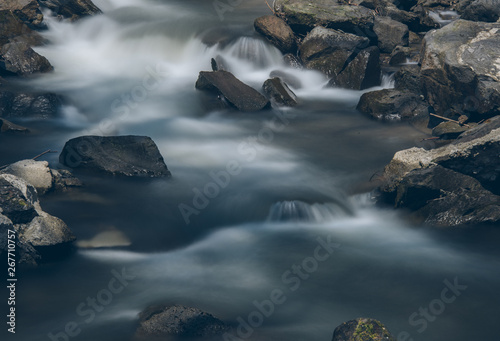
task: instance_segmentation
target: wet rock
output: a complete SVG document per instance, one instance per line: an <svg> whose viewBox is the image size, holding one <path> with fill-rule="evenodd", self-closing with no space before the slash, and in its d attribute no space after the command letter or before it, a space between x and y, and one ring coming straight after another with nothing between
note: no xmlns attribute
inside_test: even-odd
<svg viewBox="0 0 500 341"><path fill-rule="evenodd" d="M283 59L284 59L285 64L293 68L298 69L303 69L303 67L302 63L299 58L298 58L294 55L289 53L289 54L284 55Z"/></svg>
<svg viewBox="0 0 500 341"><path fill-rule="evenodd" d="M56 14L73 21L85 17L100 14L103 12L90 0L38 0L40 5L51 10Z"/></svg>
<svg viewBox="0 0 500 341"><path fill-rule="evenodd" d="M41 36L36 32L29 28L25 23L9 10L0 10L0 47L8 43L15 42L25 42L33 45L40 44L43 40Z"/></svg>
<svg viewBox="0 0 500 341"><path fill-rule="evenodd" d="M305 0L277 0L273 6L277 15L285 19L295 32L306 33L317 26L322 26L328 28L337 29L342 31L375 38L373 31L374 16L374 12L366 7L356 6L342 5L330 0L318 0L313 2Z"/></svg>
<svg viewBox="0 0 500 341"><path fill-rule="evenodd" d="M433 165L439 165L465 175L471 176L480 182L482 186L496 195L500 195L500 169L498 166L498 160L500 153L500 129L493 129L489 133L484 135L479 132L483 129L480 125L463 134L469 134L469 137L473 136L475 131L480 137L471 140L466 138L462 140L458 139L451 144L438 148L429 150L425 150L421 148L412 148L400 151L396 153L390 163L385 167L384 176L387 181L385 187L391 188L394 184L414 169L427 168Z"/></svg>
<svg viewBox="0 0 500 341"><path fill-rule="evenodd" d="M411 52L409 47L407 47L397 46L392 52L390 56L390 59L389 64L394 66L395 65L400 65L406 63L410 56Z"/></svg>
<svg viewBox="0 0 500 341"><path fill-rule="evenodd" d="M420 68L418 65L405 65L400 68L394 75L395 87L396 90L404 91L408 91L413 93L420 94L421 93Z"/></svg>
<svg viewBox="0 0 500 341"><path fill-rule="evenodd" d="M44 255L51 253L55 256L59 256L61 251L66 249L76 239L67 226L63 221L44 212L40 206L36 189L31 185L22 179L10 174L0 174L0 228L14 228L16 232L16 240L18 247L18 262L36 265L43 258L40 253Z"/></svg>
<svg viewBox="0 0 500 341"><path fill-rule="evenodd" d="M16 245L16 261L20 264L26 264L30 265L35 266L40 262L41 258L39 254L32 245L20 241L16 232L14 232L14 241ZM0 257L7 259L6 255L8 251L8 235L13 235L12 232L8 232L8 230L12 231L16 231L14 225L10 219L0 213Z"/></svg>
<svg viewBox="0 0 500 341"><path fill-rule="evenodd" d="M273 78L279 78L288 85L292 88L299 89L302 87L302 83L300 79L289 73L285 71L277 70L275 70L270 73L270 77Z"/></svg>
<svg viewBox="0 0 500 341"><path fill-rule="evenodd" d="M420 95L405 91L400 91L392 89L384 89L377 91L369 92L362 95L357 107L358 110L378 120L395 122L400 121L407 121L414 122L420 120L428 120L429 112L427 103L422 99Z"/></svg>
<svg viewBox="0 0 500 341"><path fill-rule="evenodd" d="M391 53L397 45L404 46L408 46L409 42L409 31L408 26L392 19L389 17L384 17L376 16L374 26L374 31L377 35L378 39L378 46L381 52L387 53Z"/></svg>
<svg viewBox="0 0 500 341"><path fill-rule="evenodd" d="M211 62L212 70L215 71L229 71L226 60L222 57L223 56L218 55L214 58L212 58Z"/></svg>
<svg viewBox="0 0 500 341"><path fill-rule="evenodd" d="M66 190L71 187L82 187L81 181L76 178L67 170L51 170L47 161L37 161L30 159L19 161L10 165L0 172L14 175L24 180L36 188L38 194L42 195L50 191L57 190Z"/></svg>
<svg viewBox="0 0 500 341"><path fill-rule="evenodd" d="M458 20L438 30L429 32L425 37L423 50L421 74L424 93L437 114L450 118L455 118L461 114L465 114L473 119L479 120L493 116L500 113L500 66L496 57L500 54L500 23L487 23Z"/></svg>
<svg viewBox="0 0 500 341"><path fill-rule="evenodd" d="M398 183L395 189L395 200L394 204L396 208L404 208L412 210L411 217L419 223L424 223L435 226L448 227L483 224L485 223L492 224L500 222L500 197L484 189L476 179L438 165L423 169L418 169L410 172Z"/></svg>
<svg viewBox="0 0 500 341"><path fill-rule="evenodd" d="M461 16L462 19L474 21L495 22L499 20L500 16L500 3L495 0L475 0L468 5L463 12Z"/></svg>
<svg viewBox="0 0 500 341"><path fill-rule="evenodd" d="M458 137L457 141L453 142L456 144L467 142L480 138L489 134L493 130L500 128L500 116L496 116L483 122L482 124L478 125L463 133Z"/></svg>
<svg viewBox="0 0 500 341"><path fill-rule="evenodd" d="M223 96L226 100L239 110L244 111L258 111L269 108L270 104L266 98L256 90L240 81L231 73L226 71L206 72L201 71L196 84L196 89L211 92L219 96Z"/></svg>
<svg viewBox="0 0 500 341"><path fill-rule="evenodd" d="M97 136L83 136L69 140L65 145L59 157L60 163L71 168L110 175L133 177L169 177L171 176L157 147L151 138L144 136L111 136L107 137Z"/></svg>
<svg viewBox="0 0 500 341"><path fill-rule="evenodd" d="M10 11L31 28L38 29L45 28L45 25L43 23L43 15L38 4L37 0L3 0L0 4L0 10L8 10Z"/></svg>
<svg viewBox="0 0 500 341"><path fill-rule="evenodd" d="M321 27L316 27L306 36L299 49L299 55L307 68L321 71L331 78L334 75L338 75L353 58L362 50L369 46L369 41L367 38L358 36L340 31Z"/></svg>
<svg viewBox="0 0 500 341"><path fill-rule="evenodd" d="M443 122L433 128L432 132L432 136L440 137L442 139L454 139L464 132L470 129L470 127L453 122Z"/></svg>
<svg viewBox="0 0 500 341"><path fill-rule="evenodd" d="M396 340L382 323L374 319L364 318L359 318L354 320L348 321L343 323L335 329L333 336L332 341L396 341Z"/></svg>
<svg viewBox="0 0 500 341"><path fill-rule="evenodd" d="M17 125L7 120L3 119L0 118L0 133L29 133L29 129L25 127Z"/></svg>
<svg viewBox="0 0 500 341"><path fill-rule="evenodd" d="M136 334L141 339L149 339L152 337L208 337L221 334L228 330L226 324L212 315L195 308L173 305L175 306L158 306L150 307L140 313L140 325Z"/></svg>
<svg viewBox="0 0 500 341"><path fill-rule="evenodd" d="M278 105L284 106L288 106L292 107L298 105L297 98L293 92L288 86L288 85L279 78L273 78L265 81L263 85L263 90L266 95L270 100Z"/></svg>
<svg viewBox="0 0 500 341"><path fill-rule="evenodd" d="M334 75L330 81L328 86L333 86L356 90L361 90L380 85L381 76L380 57L380 52L378 48L373 46L359 52L353 60L349 63L345 69L341 71L339 75Z"/></svg>
<svg viewBox="0 0 500 341"><path fill-rule="evenodd" d="M271 43L276 46L279 50L285 54L290 53L295 51L297 47L296 40L295 36L292 30L285 21L280 18L270 15L257 18L254 23L255 30L267 39Z"/></svg>
<svg viewBox="0 0 500 341"><path fill-rule="evenodd" d="M19 188L13 183L16 179L13 175L0 175L0 207L2 210L2 214L11 220L13 224L25 224L31 222L38 214L36 211L34 204L38 199L37 198L36 190L32 186ZM25 191L21 190L25 188Z"/></svg>
<svg viewBox="0 0 500 341"><path fill-rule="evenodd" d="M0 71L4 74L15 74L21 76L26 76L38 73L44 73L52 71L53 68L49 61L44 57L35 52L26 42L13 42L3 45L0 49Z"/></svg>

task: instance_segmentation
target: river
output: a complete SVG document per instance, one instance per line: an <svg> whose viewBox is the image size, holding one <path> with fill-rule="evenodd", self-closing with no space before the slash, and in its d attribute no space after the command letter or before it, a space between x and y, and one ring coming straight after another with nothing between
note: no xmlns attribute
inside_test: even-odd
<svg viewBox="0 0 500 341"><path fill-rule="evenodd" d="M81 176L86 186L76 192L48 195L40 199L43 209L64 220L78 237L78 250L68 258L23 271L19 278L17 340L132 340L140 311L152 304L169 303L199 307L237 327L241 320L248 321L259 304L278 289L285 298L249 334L247 340L329 341L337 325L356 317L371 317L382 321L399 340L432 341L498 339L499 271L498 232L483 229L439 230L410 225L399 212L373 207L369 193L377 176L396 151L424 143L421 131L407 125L387 125L368 119L354 109L362 92L323 87L327 81L320 73L293 69L284 65L281 53L253 33L253 19L271 13L264 1L220 2L238 4L217 12L212 1L93 0L105 13L73 24L48 18L49 30L43 33L50 43L35 50L49 59L56 70L20 85L56 92L66 99L59 118L42 121L24 120L15 122L37 127L31 135L2 137L2 164L32 157L47 149L60 151L67 139L83 135L148 135L157 143L173 178L144 181ZM193 88L200 70L209 71L211 57L222 55L231 71L242 81L258 89L275 69L291 74L301 83L293 89L301 101L297 108L244 114L225 109L206 109L210 101ZM102 291L118 273L127 273L122 291L103 298ZM87 300L101 295L106 303L92 309ZM48 154L43 158L58 168L58 154ZM386 76L382 87L392 86Z"/></svg>

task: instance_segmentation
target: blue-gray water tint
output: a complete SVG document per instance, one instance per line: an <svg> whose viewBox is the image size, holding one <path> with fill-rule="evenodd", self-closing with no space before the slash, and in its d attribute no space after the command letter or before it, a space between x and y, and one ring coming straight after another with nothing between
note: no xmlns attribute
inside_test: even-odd
<svg viewBox="0 0 500 341"><path fill-rule="evenodd" d="M48 340L74 321L82 331L73 340L132 340L141 309L160 302L190 305L203 309L238 327L237 317L247 319L256 308L253 302L266 300L276 288L287 297L248 339L257 340L329 341L336 325L359 316L381 319L397 337L406 331L415 341L497 339L498 289L500 283L498 255L494 241L499 234L489 230L437 231L410 226L397 213L372 207L368 195L353 195L371 189L370 178L382 169L396 151L419 144L424 135L407 125L383 125L365 118L354 109L362 92L323 88L327 81L317 72L293 70L284 66L279 52L253 33L252 23L255 17L270 13L264 1L246 1L219 16L210 1L95 0L105 14L73 24L51 21L46 36L52 44L36 50L50 58L56 72L30 81L26 86L63 93L74 104L65 106L60 118L46 121L15 120L38 128L28 136L2 136L0 147L2 164L34 156L47 149L60 150L69 138L87 134L105 135L132 134L151 136L158 145L174 178L167 180L135 181L81 175L87 186L74 194L51 194L41 200L45 210L65 220L83 244L70 258L21 273L18 295L18 330L15 340ZM193 89L199 70L210 70L210 58L221 55L235 75L258 89L274 69L287 72L299 79L302 86L293 90L302 101L297 109L244 114L228 110L205 110L203 97ZM137 277L87 324L90 315L78 316L77 307L106 287L113 276L111 271L124 269ZM242 171L220 186L218 195L186 223L179 209L180 203L193 207L196 194L236 160ZM420 333L421 324L409 323L410 316L440 298L448 280L468 287ZM118 247L90 248L104 231L126 241ZM336 246L327 259L313 263L316 248L329 239ZM290 272L295 264L309 266L311 272L298 281ZM279 117L285 117L281 131L268 130ZM58 168L57 153L44 157ZM151 83L145 93L141 88L146 76ZM203 42L220 42L210 47Z"/></svg>

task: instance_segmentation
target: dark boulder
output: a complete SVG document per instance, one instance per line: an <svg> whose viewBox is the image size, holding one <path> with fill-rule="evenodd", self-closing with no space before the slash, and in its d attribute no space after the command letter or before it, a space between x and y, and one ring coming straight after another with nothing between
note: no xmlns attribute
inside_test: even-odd
<svg viewBox="0 0 500 341"><path fill-rule="evenodd" d="M157 147L151 138L143 136L112 136L108 137L94 136L83 136L67 141L59 157L60 163L71 168L112 175L131 177L169 177L171 176Z"/></svg>
<svg viewBox="0 0 500 341"><path fill-rule="evenodd" d="M461 134L458 138L453 144L458 144L471 141L480 138L489 134L493 130L500 128L500 116L496 116L485 121L481 124Z"/></svg>
<svg viewBox="0 0 500 341"><path fill-rule="evenodd" d="M162 338L175 337L209 337L218 335L223 333L229 329L226 324L212 315L195 308L174 305L172 306L155 306L147 308L139 315L140 321L140 325L137 331L136 336L140 339Z"/></svg>
<svg viewBox="0 0 500 341"><path fill-rule="evenodd" d="M56 14L73 21L79 19L83 17L95 15L102 13L100 9L90 0L38 0L40 5L51 10Z"/></svg>
<svg viewBox="0 0 500 341"><path fill-rule="evenodd" d="M359 52L353 60L338 75L334 75L330 81L328 86L333 86L356 90L362 90L380 85L381 76L380 57L380 52L378 48L373 46Z"/></svg>
<svg viewBox="0 0 500 341"><path fill-rule="evenodd" d="M500 23L487 23L458 20L440 29L427 33L425 37L422 58L421 79L425 96L438 115L453 118L464 114L478 121L495 115L500 114L500 65L497 60L500 53Z"/></svg>
<svg viewBox="0 0 500 341"><path fill-rule="evenodd" d="M381 52L387 53L391 53L397 45L408 46L409 42L409 31L408 26L392 19L389 17L379 17L379 16L375 18L374 31L377 35L378 39L378 46Z"/></svg>
<svg viewBox="0 0 500 341"><path fill-rule="evenodd" d="M43 40L41 36L36 32L31 29L20 19L9 10L0 10L0 47L8 43L22 41L33 45L40 44Z"/></svg>
<svg viewBox="0 0 500 341"><path fill-rule="evenodd" d="M356 108L363 113L367 114L378 120L395 122L400 121L409 121L414 122L420 120L427 120L429 115L428 105L422 98L420 95L405 91L400 91L392 89L385 89L366 93L362 95Z"/></svg>
<svg viewBox="0 0 500 341"><path fill-rule="evenodd" d="M340 31L321 27L316 27L306 36L299 49L299 55L307 68L321 71L331 78L334 75L338 75L355 56L362 50L369 46L369 41L367 38L358 36Z"/></svg>
<svg viewBox="0 0 500 341"><path fill-rule="evenodd" d="M271 43L277 47L277 48L285 54L295 51L297 47L296 40L295 36L292 30L285 21L280 18L270 15L257 18L254 23L255 30L267 39Z"/></svg>
<svg viewBox="0 0 500 341"><path fill-rule="evenodd" d="M395 90L414 92L412 93L420 94L421 92L420 69L419 65L407 65L402 67L394 74Z"/></svg>
<svg viewBox="0 0 500 341"><path fill-rule="evenodd" d="M475 0L466 7L461 16L462 19L474 21L495 22L499 20L500 16L500 3L496 0Z"/></svg>
<svg viewBox="0 0 500 341"><path fill-rule="evenodd" d="M392 52L390 56L389 64L394 66L403 64L407 63L408 59L410 58L411 52L410 48L409 47L397 46Z"/></svg>
<svg viewBox="0 0 500 341"><path fill-rule="evenodd" d="M424 223L435 226L450 227L485 223L492 224L500 222L500 197L484 189L476 179L438 165L427 168L414 170L407 174L398 184L395 190L396 198L394 204L396 208L405 208L412 211L411 217L419 223Z"/></svg>
<svg viewBox="0 0 500 341"><path fill-rule="evenodd" d="M332 341L396 341L396 340L384 325L380 322L374 319L364 318L360 318L349 321L343 323L336 328L333 335Z"/></svg>
<svg viewBox="0 0 500 341"><path fill-rule="evenodd" d="M288 86L288 85L279 78L273 78L265 81L263 85L263 91L267 96L270 100L278 105L284 106L288 106L292 107L298 105L297 98L293 92Z"/></svg>
<svg viewBox="0 0 500 341"><path fill-rule="evenodd" d="M266 98L256 90L240 81L231 73L226 71L206 72L201 71L196 84L196 89L211 92L219 96L223 96L226 100L239 110L244 111L258 111L269 108L270 104Z"/></svg>
<svg viewBox="0 0 500 341"><path fill-rule="evenodd" d="M376 39L373 29L374 17L374 12L366 7L358 6L342 5L330 0L317 0L313 2L304 0L277 0L274 5L275 13L279 16L285 19L295 32L306 33L317 26L341 30L347 32L370 37L370 39Z"/></svg>

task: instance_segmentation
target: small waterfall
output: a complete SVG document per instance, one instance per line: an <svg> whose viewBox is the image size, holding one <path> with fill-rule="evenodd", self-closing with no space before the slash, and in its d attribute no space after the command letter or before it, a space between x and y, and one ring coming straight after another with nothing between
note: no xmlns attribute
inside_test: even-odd
<svg viewBox="0 0 500 341"><path fill-rule="evenodd" d="M391 74L384 73L382 76L381 87L384 89L391 89L395 87L395 83L394 78L395 73L389 73Z"/></svg>
<svg viewBox="0 0 500 341"><path fill-rule="evenodd" d="M230 56L237 58L244 61L250 62L255 66L261 68L266 68L275 66L279 66L283 64L283 57L280 51L276 48L268 44L261 40L250 37L241 37L228 47L225 52Z"/></svg>
<svg viewBox="0 0 500 341"><path fill-rule="evenodd" d="M334 203L319 203L309 204L302 201L295 200L293 201L289 201L277 202L272 206L267 220L273 222L305 222L322 223L334 220L347 215L350 215L349 209L340 206Z"/></svg>

